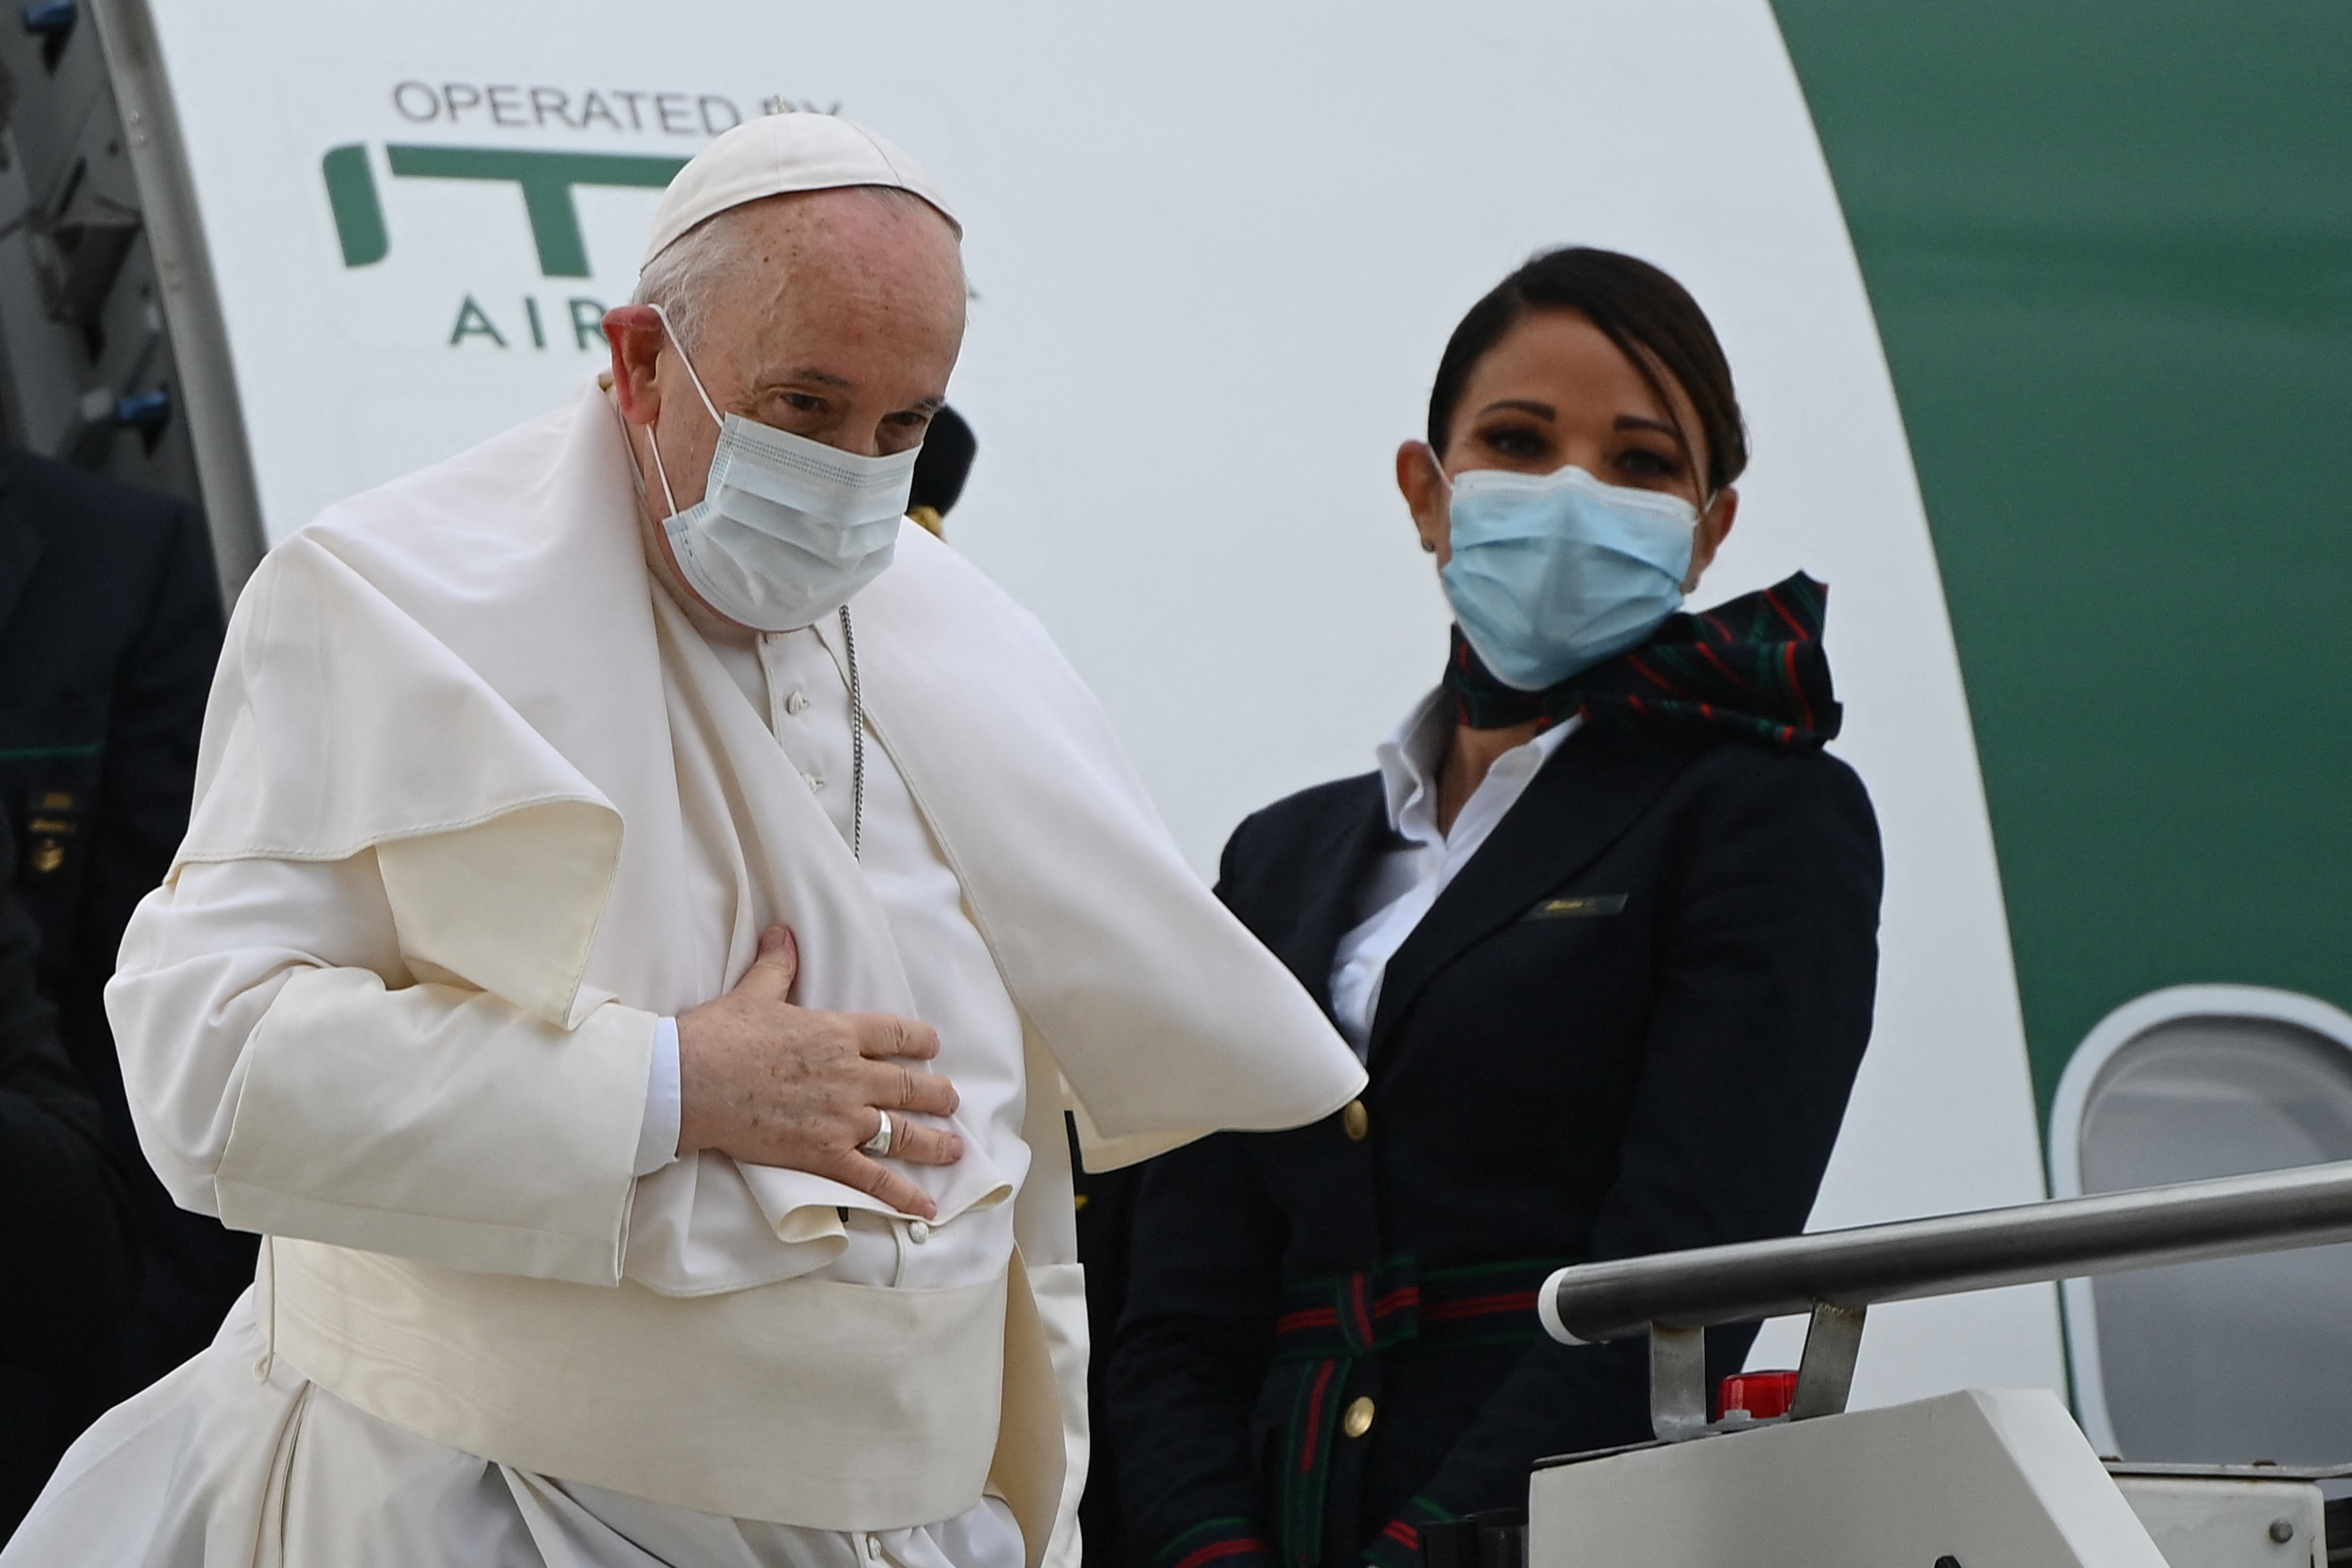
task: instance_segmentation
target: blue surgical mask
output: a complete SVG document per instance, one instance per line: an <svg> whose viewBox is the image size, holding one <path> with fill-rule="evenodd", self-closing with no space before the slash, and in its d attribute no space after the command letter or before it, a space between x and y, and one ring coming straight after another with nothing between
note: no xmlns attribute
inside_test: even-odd
<svg viewBox="0 0 2352 1568"><path fill-rule="evenodd" d="M1440 576L1465 637L1491 671L1505 684L1522 690L1541 690L1641 643L1683 603L1682 585L1691 566L1698 513L1688 500L1668 494L1607 484L1570 465L1545 476L1495 469L1468 469L1450 480L1451 554Z"/></svg>

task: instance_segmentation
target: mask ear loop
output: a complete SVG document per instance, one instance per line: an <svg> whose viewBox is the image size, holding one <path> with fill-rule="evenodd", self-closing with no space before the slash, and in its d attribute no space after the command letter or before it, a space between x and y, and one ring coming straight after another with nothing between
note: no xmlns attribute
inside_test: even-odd
<svg viewBox="0 0 2352 1568"><path fill-rule="evenodd" d="M709 415L724 432L725 423L707 392L671 324L663 307L658 303L649 303L649 307L659 320L671 344L677 352L681 364ZM647 427L648 442L669 514L675 516L677 509L659 450L657 433L650 423Z"/></svg>
<svg viewBox="0 0 2352 1568"><path fill-rule="evenodd" d="M649 305L661 321L673 347L677 349L683 367L714 422L724 428L724 420L709 395L682 344L671 325L663 307L656 302Z"/></svg>
<svg viewBox="0 0 2352 1568"><path fill-rule="evenodd" d="M1425 440L1421 443L1428 456L1431 467L1440 485L1444 487L1445 498L1440 505L1450 513L1450 500L1454 487L1450 477L1445 471L1442 458L1433 444ZM1433 542L1424 540L1422 546L1425 553L1435 554L1436 547Z"/></svg>
<svg viewBox="0 0 2352 1568"><path fill-rule="evenodd" d="M675 517L677 510L659 450L657 433L651 424L646 428L648 436L648 447L652 454L658 479L664 491L667 517Z"/></svg>

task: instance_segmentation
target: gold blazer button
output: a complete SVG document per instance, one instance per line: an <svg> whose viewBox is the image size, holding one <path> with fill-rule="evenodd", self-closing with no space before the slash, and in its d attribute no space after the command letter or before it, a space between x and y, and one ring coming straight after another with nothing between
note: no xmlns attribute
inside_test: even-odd
<svg viewBox="0 0 2352 1568"><path fill-rule="evenodd" d="M1361 1100L1352 1100L1341 1111L1341 1121L1344 1131L1350 1141L1362 1142L1369 1134L1369 1113Z"/></svg>
<svg viewBox="0 0 2352 1568"><path fill-rule="evenodd" d="M1373 1425L1375 1411L1374 1402L1369 1397L1358 1397L1348 1405L1343 1415L1342 1426L1345 1435L1351 1438L1359 1438L1364 1436Z"/></svg>

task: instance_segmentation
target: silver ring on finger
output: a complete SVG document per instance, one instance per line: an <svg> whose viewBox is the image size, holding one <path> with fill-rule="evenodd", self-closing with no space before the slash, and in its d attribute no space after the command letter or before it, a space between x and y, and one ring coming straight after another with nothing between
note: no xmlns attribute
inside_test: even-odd
<svg viewBox="0 0 2352 1568"><path fill-rule="evenodd" d="M877 1158L888 1157L893 1145L895 1130L892 1119L887 1111L877 1111L880 1121L878 1130L860 1146L861 1152Z"/></svg>

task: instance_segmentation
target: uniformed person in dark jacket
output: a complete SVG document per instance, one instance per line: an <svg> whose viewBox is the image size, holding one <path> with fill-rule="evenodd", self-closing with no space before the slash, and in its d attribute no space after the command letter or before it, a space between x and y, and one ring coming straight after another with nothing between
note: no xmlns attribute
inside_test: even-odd
<svg viewBox="0 0 2352 1568"><path fill-rule="evenodd" d="M0 1541L4 1541L30 1504L52 1465L56 1402L70 1373L119 1326L138 1279L128 1183L103 1135L99 1100L71 1068L55 1033L55 1012L34 978L39 933L13 894L15 858L12 837L0 833Z"/></svg>
<svg viewBox="0 0 2352 1568"><path fill-rule="evenodd" d="M935 536L944 538L945 519L961 495L977 451L976 436L966 420L951 407L943 405L933 414L914 467L907 515Z"/></svg>
<svg viewBox="0 0 2352 1568"><path fill-rule="evenodd" d="M1726 360L1703 313L1671 278L1629 257L1579 248L1538 257L1475 307L1449 342L1432 394L1427 437L1399 451L1398 479L1457 616L1443 681L1379 750L1379 772L1306 790L1248 818L1224 852L1219 893L1327 1006L1370 1067L1364 1097L1325 1122L1284 1133L1221 1135L1162 1158L1143 1177L1109 1398L1129 1559L1160 1568L1405 1568L1430 1522L1524 1504L1533 1460L1650 1436L1643 1342L1569 1348L1542 1337L1534 1291L1559 1265L1795 1233L1810 1212L1871 1026L1882 867L1873 809L1856 774L1822 749L1840 725L1821 643L1824 590L1803 575L1695 615L1677 612L1732 524L1746 442ZM1709 1332L1710 1371L1736 1370L1754 1326Z"/></svg>
<svg viewBox="0 0 2352 1568"><path fill-rule="evenodd" d="M106 1139L131 1184L142 1264L139 1298L126 1319L68 1370L54 1356L26 1369L0 1343L1 1403L19 1438L0 1465L33 1468L32 1490L86 1422L203 1348L252 1274L255 1241L176 1207L149 1170L132 1131L101 997L131 908L160 881L186 827L196 748L225 619L204 519L183 502L113 483L21 450L0 448L0 805L15 848L15 892L38 930L37 984L57 1009L57 1030L74 1069L98 1099Z"/></svg>

